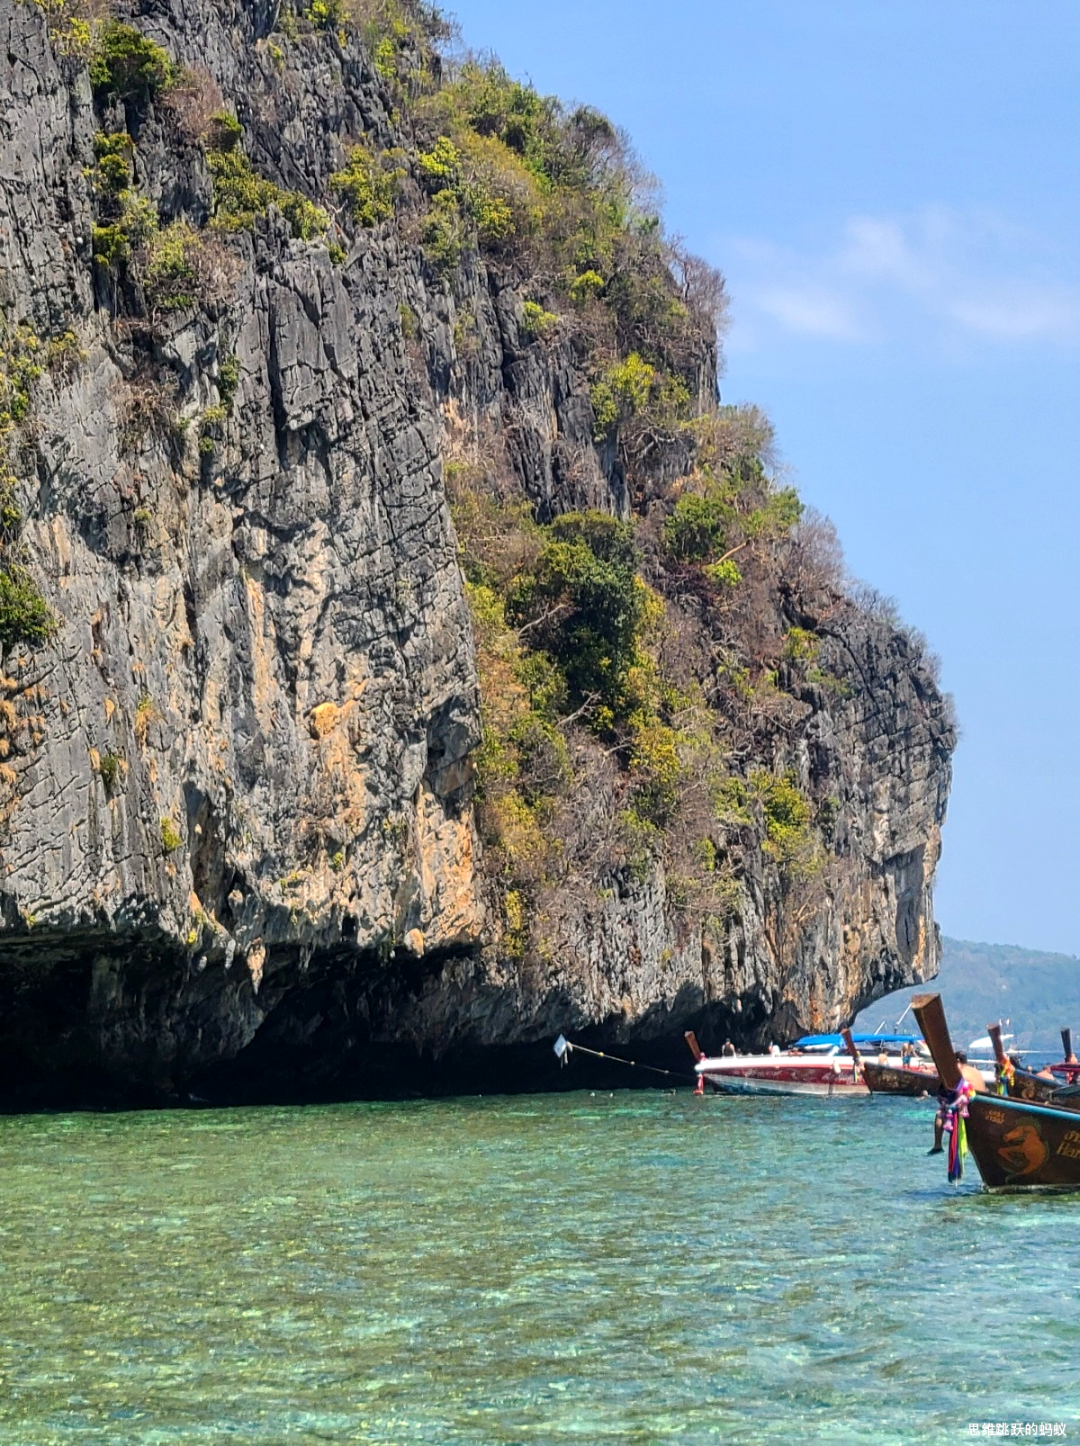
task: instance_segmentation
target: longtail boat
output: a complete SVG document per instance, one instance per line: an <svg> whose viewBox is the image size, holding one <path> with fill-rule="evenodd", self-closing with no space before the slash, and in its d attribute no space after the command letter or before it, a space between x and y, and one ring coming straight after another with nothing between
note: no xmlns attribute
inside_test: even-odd
<svg viewBox="0 0 1080 1446"><path fill-rule="evenodd" d="M1001 1023L988 1025L988 1034L992 1043L999 1076L1004 1082L1009 1097L1035 1102L1047 1102L1054 1096L1060 1086L1058 1081L1041 1076L1016 1064L1008 1058L1003 1045Z"/></svg>
<svg viewBox="0 0 1080 1446"><path fill-rule="evenodd" d="M936 1094L940 1087L940 1080L936 1070L928 1063L917 1061L909 1064L901 1063L883 1063L862 1056L849 1029L842 1029L841 1034L847 1047L871 1093L910 1097L921 1097L927 1094Z"/></svg>
<svg viewBox="0 0 1080 1446"><path fill-rule="evenodd" d="M966 1093L939 994L916 995L910 1002L940 1075L944 1091L952 1095L957 1116L953 1127L959 1129L966 1110L966 1137L984 1183L991 1189L1021 1189L1031 1187L1080 1188L1080 1121L1073 1112L1059 1107L985 1093Z"/></svg>
<svg viewBox="0 0 1080 1446"><path fill-rule="evenodd" d="M1049 1066L1050 1070L1056 1074L1061 1073L1068 1084L1080 1083L1080 1062L1073 1052L1071 1028L1062 1028L1061 1035L1063 1050L1063 1058L1061 1063Z"/></svg>

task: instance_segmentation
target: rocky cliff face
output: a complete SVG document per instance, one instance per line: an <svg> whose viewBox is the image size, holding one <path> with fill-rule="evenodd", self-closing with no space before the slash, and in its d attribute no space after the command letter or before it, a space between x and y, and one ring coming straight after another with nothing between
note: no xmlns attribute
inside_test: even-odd
<svg viewBox="0 0 1080 1446"><path fill-rule="evenodd" d="M557 1030L637 1043L660 1059L690 1024L750 1042L844 1019L877 993L934 973L938 947L930 900L954 736L922 654L893 623L800 576L790 548L762 609L772 630L814 629L817 674L778 662L785 702L739 762L785 771L818 804L823 864L806 877L779 866L752 838L731 836L735 893L722 918L689 924L668 896L663 859L563 893L550 904L549 948L527 959L505 946L506 922L473 817L474 757L481 730L473 632L444 485L444 462L493 434L541 519L573 509L647 513L613 444L597 443L588 369L570 339L539 340L526 324L521 289L467 244L451 274L433 266L409 213L305 240L284 204L267 206L257 225L210 234L214 182L205 141L207 94L92 85L80 36L49 6L0 0L0 277L9 490L20 514L0 559L40 590L58 625L48 641L8 631L0 684L0 1087L10 1103L123 1090L132 1098L249 1097L535 1079ZM409 133L371 35L283 23L278 8L245 0L151 0L126 16L193 74L207 72L243 125L243 148L258 176L326 205L354 140L409 154ZM193 297L153 291L146 268L94 260L109 213L101 136L130 136L124 193L202 238ZM685 446L671 439L651 466L654 481L686 470ZM619 780L599 768L593 782L597 813L617 812ZM715 388L715 354L705 345L695 365L699 405Z"/></svg>

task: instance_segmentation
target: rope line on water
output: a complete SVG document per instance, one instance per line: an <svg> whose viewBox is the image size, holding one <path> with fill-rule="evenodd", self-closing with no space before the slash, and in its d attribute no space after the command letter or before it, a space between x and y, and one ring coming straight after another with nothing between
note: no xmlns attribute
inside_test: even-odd
<svg viewBox="0 0 1080 1446"><path fill-rule="evenodd" d="M663 1069L588 1048L567 1040L566 1045L568 1050L581 1052L595 1057L660 1074L669 1077L685 1080L696 1080L698 1075Z"/></svg>

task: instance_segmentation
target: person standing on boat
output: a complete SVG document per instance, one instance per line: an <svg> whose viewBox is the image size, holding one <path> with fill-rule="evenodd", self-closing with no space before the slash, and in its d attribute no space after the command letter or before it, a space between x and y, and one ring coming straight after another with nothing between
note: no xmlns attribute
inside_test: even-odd
<svg viewBox="0 0 1080 1446"><path fill-rule="evenodd" d="M965 1052L959 1050L956 1054L956 1060L960 1068L961 1075L970 1083L976 1092L986 1092L986 1084L981 1071L967 1063L967 1056Z"/></svg>
<svg viewBox="0 0 1080 1446"><path fill-rule="evenodd" d="M737 1052L729 1037L724 1042L721 1052L722 1056L729 1057L734 1057Z"/></svg>
<svg viewBox="0 0 1080 1446"><path fill-rule="evenodd" d="M943 1149L943 1136L946 1112L953 1101L953 1091L945 1091L944 1086L938 1095L938 1107L934 1124L934 1144L928 1154L942 1153ZM975 1092L986 1092L986 1084L981 1072L973 1066L968 1064L966 1052L957 1051L955 1057L962 1078L969 1083Z"/></svg>

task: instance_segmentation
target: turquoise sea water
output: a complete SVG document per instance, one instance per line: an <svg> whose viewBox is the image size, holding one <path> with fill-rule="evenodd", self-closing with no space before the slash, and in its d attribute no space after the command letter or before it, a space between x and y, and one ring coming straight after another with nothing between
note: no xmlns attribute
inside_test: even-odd
<svg viewBox="0 0 1080 1446"><path fill-rule="evenodd" d="M583 1094L284 1109L0 1118L0 1444L15 1443L442 1443L955 1442L972 1439L969 1423L1065 1424L1070 1439L1080 1434L1080 1197L992 1197L981 1191L973 1162L959 1191L946 1185L941 1157L927 1159L931 1112L925 1102Z"/></svg>

